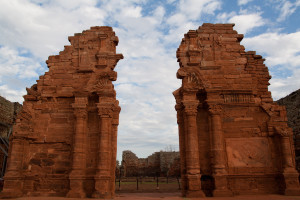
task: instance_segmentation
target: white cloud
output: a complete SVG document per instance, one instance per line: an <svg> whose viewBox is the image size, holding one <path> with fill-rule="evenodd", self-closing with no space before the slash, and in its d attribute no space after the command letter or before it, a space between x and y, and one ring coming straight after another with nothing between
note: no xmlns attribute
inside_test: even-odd
<svg viewBox="0 0 300 200"><path fill-rule="evenodd" d="M238 0L238 4L239 6L248 4L250 2L254 0Z"/></svg>
<svg viewBox="0 0 300 200"><path fill-rule="evenodd" d="M40 63L31 58L24 56L20 56L18 51L12 49L8 47L0 47L0 68L1 72L0 77L0 83L1 83L4 76L15 76L15 77L23 79L34 78L38 77L38 73L42 70Z"/></svg>
<svg viewBox="0 0 300 200"><path fill-rule="evenodd" d="M298 6L300 6L300 2L299 0L293 3L292 3L289 1L284 0L283 2L282 0L282 4L281 2L278 7L280 11L280 14L278 18L277 17L277 21L282 22L280 21L284 21L284 20L295 12Z"/></svg>
<svg viewBox="0 0 300 200"><path fill-rule="evenodd" d="M23 100L22 96L26 94L26 92L25 88L24 88L20 90L11 89L8 85L0 85L0 96L4 97L8 100L12 102L17 102L22 103L23 101Z"/></svg>
<svg viewBox="0 0 300 200"><path fill-rule="evenodd" d="M180 12L181 13L182 13L190 20L194 20L200 17L200 16L204 11L204 13L213 14L215 10L221 9L220 8L220 4L221 4L219 0L200 0L202 1L196 0L180 0L179 6Z"/></svg>
<svg viewBox="0 0 300 200"><path fill-rule="evenodd" d="M138 18L142 16L141 14L142 8L138 6L136 7L130 7L123 9L121 15L126 16L124 17L129 17Z"/></svg>
<svg viewBox="0 0 300 200"><path fill-rule="evenodd" d="M235 23L235 28L239 33L244 34L249 33L253 29L257 27L259 27L265 24L265 22L260 13L254 13L250 14L246 14L236 15L232 17L228 20L228 22L233 23Z"/></svg>
<svg viewBox="0 0 300 200"><path fill-rule="evenodd" d="M269 68L270 72L272 76L270 88L275 99L281 98L290 93L300 88L300 48L299 50L300 42L300 32L285 34L287 33L266 33L250 38L246 38L242 41L247 50L256 50L258 54L262 54L266 59L265 63Z"/></svg>
<svg viewBox="0 0 300 200"><path fill-rule="evenodd" d="M2 44L10 47L27 48L34 56L43 60L46 60L48 56L62 50L63 46L67 44L67 36L72 35L76 32L80 32L83 30L88 28L93 25L103 24L103 21L106 15L104 11L96 7L94 7L96 2L94 1L89 1L82 3L86 1L78 1L74 2L69 1L69 10L65 8L68 4L62 6L62 2L68 3L64 1L48 1L40 6L31 2L18 0L6 1L1 2L0 11L0 33L1 31L0 44Z"/></svg>

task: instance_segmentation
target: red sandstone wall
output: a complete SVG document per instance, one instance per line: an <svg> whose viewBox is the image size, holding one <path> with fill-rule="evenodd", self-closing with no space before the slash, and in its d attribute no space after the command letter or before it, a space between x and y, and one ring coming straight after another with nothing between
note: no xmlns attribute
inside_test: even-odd
<svg viewBox="0 0 300 200"><path fill-rule="evenodd" d="M173 93L176 99L176 106L179 129L181 169L183 183L183 194L190 197L207 195L222 196L228 196L238 194L278 193L293 194L299 194L298 174L295 170L294 150L291 130L287 125L286 110L272 101L271 94L268 90L270 76L267 68L264 64L264 59L253 51L246 52L244 47L240 45L243 35L237 33L233 28L234 24L204 24L196 30L190 30L184 37L177 51L177 56L180 67L177 73L177 77L182 80L182 87ZM214 187L203 193L200 185L211 184L210 179L214 181Z"/></svg>
<svg viewBox="0 0 300 200"><path fill-rule="evenodd" d="M50 70L40 77L36 84L27 89L27 95L23 96L25 100L22 111L19 115L14 130L11 145L8 168L5 180L3 195L9 197L22 196L26 195L31 196L41 195L46 196L92 197L112 198L114 194L114 186L116 159L116 145L118 118L120 110L112 81L116 81L117 75L114 69L118 61L124 57L120 54L116 54L117 38L111 27L94 27L68 38L71 44L66 46L58 55L50 56L46 62Z"/></svg>

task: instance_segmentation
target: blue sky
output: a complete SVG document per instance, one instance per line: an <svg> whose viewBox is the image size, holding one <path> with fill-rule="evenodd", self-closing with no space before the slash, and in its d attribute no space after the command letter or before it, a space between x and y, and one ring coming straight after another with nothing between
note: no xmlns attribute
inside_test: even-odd
<svg viewBox="0 0 300 200"><path fill-rule="evenodd" d="M118 79L115 83L118 98L122 107L118 137L118 156L120 160L122 151L129 149L136 153L139 157L145 157L155 151L163 150L170 145L178 151L178 134L176 120L175 101L171 93L180 86L181 82L176 77L176 72L179 66L176 60L176 51L184 34L190 29L194 30L204 23L236 23L234 29L245 36L242 42L247 51L253 50L267 59L265 63L269 68L272 77L269 88L275 101L300 88L300 0L267 0L263 1L249 0L164 0L152 1L146 0L12 0L0 0L0 95L12 101L23 101L22 95L26 93L25 87L30 87L43 74L48 70L45 62L49 55L56 55L69 43L67 37L87 29L93 26L112 26L120 41L116 51L123 54L125 58L119 62L115 69L118 73Z"/></svg>

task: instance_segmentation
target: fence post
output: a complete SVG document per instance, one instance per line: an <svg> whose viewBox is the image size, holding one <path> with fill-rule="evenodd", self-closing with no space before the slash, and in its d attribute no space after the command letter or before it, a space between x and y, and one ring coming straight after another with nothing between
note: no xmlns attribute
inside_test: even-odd
<svg viewBox="0 0 300 200"><path fill-rule="evenodd" d="M155 189L159 190L158 177L157 175L157 181L156 179L157 184L157 188Z"/></svg>
<svg viewBox="0 0 300 200"><path fill-rule="evenodd" d="M177 177L176 177L178 184L178 189L180 190L181 189L180 184L179 178Z"/></svg>
<svg viewBox="0 0 300 200"><path fill-rule="evenodd" d="M138 184L138 177L136 178L137 186L137 191L139 189Z"/></svg>

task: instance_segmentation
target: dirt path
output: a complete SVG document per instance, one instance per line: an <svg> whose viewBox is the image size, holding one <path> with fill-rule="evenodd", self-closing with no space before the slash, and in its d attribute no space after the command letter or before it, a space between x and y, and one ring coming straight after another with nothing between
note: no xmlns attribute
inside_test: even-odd
<svg viewBox="0 0 300 200"><path fill-rule="evenodd" d="M188 198L180 197L180 193L124 193L120 194L116 194L115 200L300 200L300 196L294 196L272 195L257 195L255 196L247 195L231 197L216 197L196 198L192 199ZM24 197L20 198L17 198L17 200L93 200L90 198L79 199L75 198L51 197L50 197Z"/></svg>

